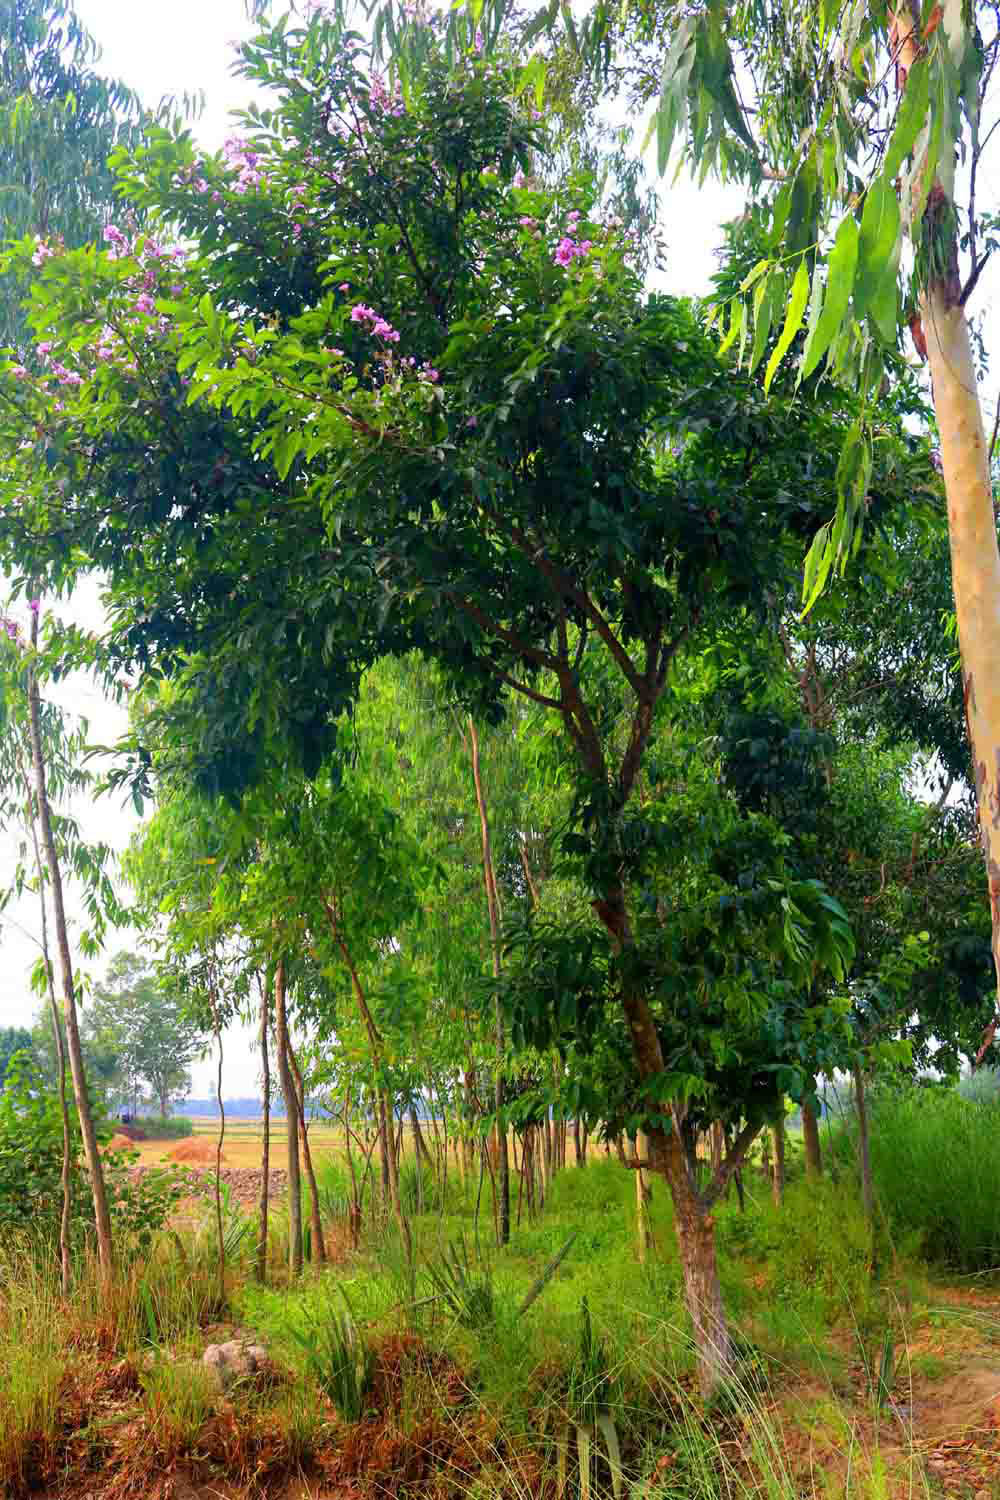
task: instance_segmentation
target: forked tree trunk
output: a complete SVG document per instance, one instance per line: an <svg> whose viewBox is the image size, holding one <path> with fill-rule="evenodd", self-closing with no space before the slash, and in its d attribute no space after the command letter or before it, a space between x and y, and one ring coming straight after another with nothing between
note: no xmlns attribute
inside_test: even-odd
<svg viewBox="0 0 1000 1500"><path fill-rule="evenodd" d="M261 1166L262 1176L259 1202L258 1239L256 1266L257 1279L264 1285L267 1276L269 1193L270 1127L270 1096L271 1092L268 1035L270 1016L270 982L264 979L261 983L261 1006L260 1039L262 1074L263 1109Z"/></svg>
<svg viewBox="0 0 1000 1500"><path fill-rule="evenodd" d="M703 1396L709 1398L731 1377L733 1368L733 1351L723 1304L716 1257L715 1223L711 1211L705 1207L695 1187L678 1133L676 1129L667 1134L661 1131L650 1135L651 1158L662 1160L672 1200L679 1258L682 1271L686 1306L691 1322L699 1385Z"/></svg>
<svg viewBox="0 0 1000 1500"><path fill-rule="evenodd" d="M319 1265L326 1264L326 1251L321 1219L318 1189L313 1166L305 1109L304 1083L294 1050L289 1039L288 1056L295 1086L303 1159L310 1195L310 1215L314 1258Z"/></svg>
<svg viewBox="0 0 1000 1500"><path fill-rule="evenodd" d="M806 1172L808 1178L819 1178L822 1174L822 1162L818 1120L815 1110L808 1102L803 1102L801 1110Z"/></svg>
<svg viewBox="0 0 1000 1500"><path fill-rule="evenodd" d="M384 1152L383 1164L388 1176L389 1195L409 1268L411 1298L414 1294L416 1276L413 1241L409 1223L400 1195L394 1112L391 1099L386 1090L380 1086L377 1090L380 1118L380 1144ZM376 1072L384 1071L384 1042L369 1005L367 997L340 923L337 903L324 896L323 903L332 934L347 968L356 1002L367 1033Z"/></svg>
<svg viewBox="0 0 1000 1500"><path fill-rule="evenodd" d="M498 1240L501 1245L508 1244L510 1236L510 1193L508 1139L503 1118L504 1101L505 1024L499 996L495 1003L495 1034L497 1058L495 1080L495 1106L497 1117L497 1149ZM494 977L499 979L500 967L499 907L493 864L489 822L481 775L478 736L471 714L469 720L470 749L477 804L480 819L484 882L486 889Z"/></svg>
<svg viewBox="0 0 1000 1500"><path fill-rule="evenodd" d="M73 970L68 937L60 863L55 843L47 791L46 774L41 734L41 706L37 675L32 665L28 672L29 727L38 819L52 892L53 910L63 994L63 1014L75 1099L93 1198L99 1265L105 1285L111 1281L114 1268L112 1230L102 1163L90 1104L77 1015ZM37 647L38 614L35 610L32 618L31 641L33 649Z"/></svg>
<svg viewBox="0 0 1000 1500"><path fill-rule="evenodd" d="M287 1155L289 1222L289 1267L294 1276L300 1274L303 1266L303 1240L298 1129L298 1109L297 1096L288 1056L288 1038L285 971L284 960L279 958L275 975L275 1024L279 1074L287 1121Z"/></svg>

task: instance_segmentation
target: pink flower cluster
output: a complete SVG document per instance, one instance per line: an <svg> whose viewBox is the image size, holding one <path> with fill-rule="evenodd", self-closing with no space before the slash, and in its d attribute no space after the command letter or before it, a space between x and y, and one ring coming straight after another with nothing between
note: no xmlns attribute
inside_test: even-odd
<svg viewBox="0 0 1000 1500"><path fill-rule="evenodd" d="M32 256L32 264L37 267L41 267L45 262L56 254L56 251L45 242L40 237L36 236L35 243L36 247Z"/></svg>
<svg viewBox="0 0 1000 1500"><path fill-rule="evenodd" d="M405 113L400 87L397 82L395 90L391 93L381 76L373 73L371 81L369 95L370 102L373 108L384 115L399 117Z"/></svg>
<svg viewBox="0 0 1000 1500"><path fill-rule="evenodd" d="M370 323L372 334L391 342L399 342L400 334L383 318L372 309L363 304L357 304L351 309L351 321L359 324Z"/></svg>
<svg viewBox="0 0 1000 1500"><path fill-rule="evenodd" d="M586 257L593 247L592 240L577 241L569 236L564 236L559 242L554 252L553 259L555 264L564 267L570 266L574 260Z"/></svg>
<svg viewBox="0 0 1000 1500"><path fill-rule="evenodd" d="M260 154L249 147L248 143L240 137L234 136L227 139L223 147L223 156L229 168L237 173L236 179L232 186L234 191L243 194L263 186L266 180L260 165Z"/></svg>

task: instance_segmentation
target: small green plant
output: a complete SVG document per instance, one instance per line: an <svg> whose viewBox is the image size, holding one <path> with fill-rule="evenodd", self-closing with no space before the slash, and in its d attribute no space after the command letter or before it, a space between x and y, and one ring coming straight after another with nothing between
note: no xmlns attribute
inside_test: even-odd
<svg viewBox="0 0 1000 1500"><path fill-rule="evenodd" d="M364 1414L371 1385L374 1358L362 1338L346 1295L341 1288L346 1310L342 1314L331 1310L321 1317L314 1317L304 1330L290 1323L287 1330L304 1352L306 1372L330 1399L346 1421L359 1421Z"/></svg>
<svg viewBox="0 0 1000 1500"><path fill-rule="evenodd" d="M448 1245L436 1262L429 1262L426 1268L427 1274L439 1298L463 1327L475 1330L493 1323L496 1316L496 1299L491 1270L486 1266L474 1272L465 1240L462 1235L458 1241Z"/></svg>

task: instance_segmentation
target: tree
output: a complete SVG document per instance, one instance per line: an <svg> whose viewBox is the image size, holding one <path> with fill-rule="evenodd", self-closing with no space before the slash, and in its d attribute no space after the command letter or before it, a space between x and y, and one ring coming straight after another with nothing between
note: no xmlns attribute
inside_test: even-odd
<svg viewBox="0 0 1000 1500"><path fill-rule="evenodd" d="M108 160L114 144L130 137L140 114L135 96L123 86L100 77L90 65L97 56L96 46L65 0L2 0L0 7L0 180L3 190L2 239L30 236L40 263L49 252L49 241L77 246L94 238L114 192ZM89 1102L79 1034L74 977L63 899L62 876L47 789L38 656L27 665L26 688L38 845L46 859L62 985L66 1043L94 1203L100 1264L106 1281L112 1272L111 1220ZM14 345L18 362L26 355L23 310L11 279L0 276L0 343ZM69 1126L65 1120L63 1280L68 1281L68 1255L65 1228L69 1212ZM31 643L33 656L38 643L38 590L31 579L27 588L33 604ZM53 1018L53 1030L62 1058L58 1019ZM41 868L37 875L45 918ZM64 1067L60 1067L60 1089L65 1092Z"/></svg>
<svg viewBox="0 0 1000 1500"><path fill-rule="evenodd" d="M655 979L667 939L645 915L645 885L677 840L661 798L637 798L656 722L685 653L735 611L767 613L770 586L834 502L842 433L857 405L834 389L813 403L767 400L758 385L721 362L687 304L643 294L626 239L603 215L586 175L545 189L531 173L544 136L507 74L468 49L453 68L429 38L424 69L404 103L365 70L358 41L318 15L305 27L268 32L243 53L246 75L284 92L277 115L247 115L248 137L215 161L195 161L190 143L159 134L122 175L133 201L200 247L187 270L177 270L158 241L118 239L113 258L70 253L46 261L34 286L36 332L75 376L46 449L67 480L57 518L40 504L35 437L9 461L2 486L21 500L0 529L20 567L56 567L55 535L69 525L89 566L107 568L114 623L106 660L174 672L174 743L194 746L197 781L238 801L247 785L296 762L310 775L329 765L301 816L323 807L340 714L372 659L417 649L439 660L464 708L495 722L511 693L549 712L572 754L572 831L563 844L588 892L605 979L600 1006L617 1006L635 1109L643 1111L652 1164L670 1183L703 1383L710 1390L729 1369L730 1350L715 1267L711 1207L776 1100L759 1085L774 1028L751 1026L762 1067L719 1070L726 1112L744 1122L708 1190L695 1190L688 1147L701 1077L667 1064L663 1036L681 1036L685 1058L701 1057L747 1003L765 1010L791 993L782 970L842 966L851 944L840 910L816 883L794 877L766 825L745 885L737 830L716 865L682 874L696 883L702 931L725 949L716 978L693 955L668 992ZM887 415L869 487L876 516L892 510L931 469L921 448ZM10 430L22 439L39 401L33 384L18 376ZM350 974L351 945L331 900L327 926ZM363 799L345 806L357 838L374 808ZM698 1007L683 987L697 974L717 998ZM770 976L747 994L739 986L752 962ZM531 1002L538 1012L565 998L543 984ZM341 885L365 939L371 927L349 886ZM361 1014L364 984L350 975Z"/></svg>
<svg viewBox="0 0 1000 1500"><path fill-rule="evenodd" d="M169 977L162 982L139 956L122 951L111 960L104 982L95 987L90 1019L96 1035L116 1052L124 1095L133 1098L146 1085L159 1105L161 1116L168 1116L171 1097L187 1091L190 1085L189 1064L204 1051L206 1039L201 1025L186 1014L182 997L170 988Z"/></svg>
<svg viewBox="0 0 1000 1500"><path fill-rule="evenodd" d="M908 327L918 356L928 362L945 490L962 684L993 923L993 950L997 984L1000 979L1000 698L993 666L1000 650L1000 567L991 470L994 442L986 443L967 306L996 241L997 215L976 199L977 182L988 135L981 132L982 109L1000 50L1000 29L991 6L873 5L832 14L819 5L684 9L640 0L620 13L599 5L583 27L591 57L636 37L669 34L654 122L662 172L678 137L692 170L744 181L767 250L728 306L727 346L740 339L752 370L767 356L765 386L791 352L804 390L813 391L823 375L855 381L864 406L842 449L836 512L818 532L807 558L804 594L811 605L834 568L846 568L866 519L869 476L885 371Z"/></svg>
<svg viewBox="0 0 1000 1500"><path fill-rule="evenodd" d="M32 1052L32 1033L25 1028L12 1026L0 1028L0 1088L6 1076L11 1059L16 1052L23 1051Z"/></svg>

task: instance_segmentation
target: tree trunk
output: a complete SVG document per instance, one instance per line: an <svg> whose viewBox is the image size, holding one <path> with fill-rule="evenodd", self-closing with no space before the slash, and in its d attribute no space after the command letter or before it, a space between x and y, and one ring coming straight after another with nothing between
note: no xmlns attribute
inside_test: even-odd
<svg viewBox="0 0 1000 1500"><path fill-rule="evenodd" d="M298 1111L297 1096L288 1056L288 1034L284 959L279 959L275 975L275 1021L279 1074L286 1115L289 1224L289 1266L293 1275L300 1275L303 1265L303 1240L298 1132Z"/></svg>
<svg viewBox="0 0 1000 1500"><path fill-rule="evenodd" d="M501 1003L498 996L495 1003L495 1031L497 1058L495 1081L495 1106L497 1118L498 1241L502 1245L508 1244L510 1235L510 1192L508 1144L506 1126L503 1119L504 1097L505 1026ZM500 978L499 907L493 865L489 822L481 775L478 736L474 722L470 714L469 725L472 768L481 830L483 867L490 929L494 978Z"/></svg>
<svg viewBox="0 0 1000 1500"><path fill-rule="evenodd" d="M303 1158L310 1194L310 1216L315 1260L319 1264L325 1264L327 1258L322 1228L318 1190L313 1165L306 1118L304 1084L294 1050L289 1039L288 1046L288 1057L295 1085Z"/></svg>
<svg viewBox="0 0 1000 1500"><path fill-rule="evenodd" d="M384 1093L378 1092L378 1139L379 1147L381 1196L384 1205L391 1205L391 1195L389 1153L389 1139L391 1127L386 1114L386 1105Z"/></svg>
<svg viewBox="0 0 1000 1500"><path fill-rule="evenodd" d="M866 1217L870 1225L874 1225L874 1192L870 1156L870 1143L866 1091L863 1069L858 1063L852 1067L858 1123L858 1150L863 1204Z"/></svg>
<svg viewBox="0 0 1000 1500"><path fill-rule="evenodd" d="M434 1164L429 1150L424 1139L416 1106L412 1101L408 1112L418 1168L422 1163L433 1173Z"/></svg>
<svg viewBox="0 0 1000 1500"><path fill-rule="evenodd" d="M576 1162L577 1167L584 1167L585 1161L581 1132L581 1127L579 1119L575 1119L573 1123L573 1134Z"/></svg>
<svg viewBox="0 0 1000 1500"><path fill-rule="evenodd" d="M941 470L946 494L954 599L963 678L963 690L992 920L992 946L998 989L998 1021L1000 1017L1000 671L1000 560L988 452L967 317L963 306L956 229L947 230L944 215L953 208L950 188L954 173L954 153L947 123L939 121L946 135L935 181L929 192L921 228L928 260L932 255L939 269L920 295L918 304L932 383L932 394L940 441ZM890 20L895 40L896 85L901 90L922 49L919 7L902 6ZM967 25L963 14L958 27Z"/></svg>
<svg viewBox="0 0 1000 1500"><path fill-rule="evenodd" d="M52 891L53 911L62 982L64 1019L74 1092L93 1198L100 1270L105 1284L110 1282L114 1270L111 1221L101 1159L87 1089L87 1082L78 1024L72 963L68 938L60 864L54 838L47 790L41 731L40 693L36 673L33 666L28 671L29 725L38 818ZM35 610L32 617L31 646L37 648L38 614Z"/></svg>
<svg viewBox="0 0 1000 1500"><path fill-rule="evenodd" d="M686 1306L691 1319L699 1385L703 1397L710 1398L732 1373L733 1352L724 1309L717 1267L714 1220L695 1188L693 1176L675 1121L675 1127L668 1133L660 1131L650 1133L650 1157L660 1160L671 1191L678 1248L684 1285Z"/></svg>
<svg viewBox="0 0 1000 1500"><path fill-rule="evenodd" d="M732 1373L732 1347L724 1312L715 1251L715 1225L710 1211L698 1192L693 1170L680 1135L681 1107L672 1107L673 1125L669 1133L659 1126L648 1131L651 1164L666 1177L671 1194L687 1307L692 1323L700 1389L708 1399ZM622 1003L628 1025L637 1076L642 1083L660 1077L666 1068L654 1016L642 991L625 988L622 994ZM632 944L624 890L619 884L594 905L620 953ZM741 1142L739 1155L730 1158L738 1165L752 1138L752 1132Z"/></svg>
<svg viewBox="0 0 1000 1500"><path fill-rule="evenodd" d="M224 1308L226 1301L225 1275L226 1271L226 1256L221 1187L221 1165L226 1123L222 1089L223 1055L222 1032L213 985L214 979L210 979L209 998L218 1053L216 1084L216 1093L220 1122L216 1145L216 1155L214 1181L214 1198L216 1217L218 1264L218 1294L220 1311Z"/></svg>
<svg viewBox="0 0 1000 1500"><path fill-rule="evenodd" d="M809 1103L804 1101L801 1108L802 1124L804 1143L806 1173L808 1178L814 1179L822 1176L822 1163L818 1119L815 1111Z"/></svg>
<svg viewBox="0 0 1000 1500"><path fill-rule="evenodd" d="M785 1161L786 1135L784 1114L782 1114L771 1128L774 1156L774 1170L772 1184L774 1204L779 1207L783 1205L785 1188ZM781 1107L783 1111L784 1101L782 1096Z"/></svg>
<svg viewBox="0 0 1000 1500"><path fill-rule="evenodd" d="M269 980L262 980L261 988L260 1046L261 1050L263 1109L261 1169L262 1173L259 1203L258 1238L256 1269L257 1279L262 1285L266 1282L267 1274L269 1191L270 1129L270 1099L271 1089L268 1038L270 1003Z"/></svg>
<svg viewBox="0 0 1000 1500"><path fill-rule="evenodd" d="M387 1139L390 1198L410 1272L411 1296L415 1285L415 1269L412 1238L408 1218L402 1204L399 1185L398 1159L394 1123L394 1113L391 1100L386 1090L383 1094L383 1115L387 1123L386 1135Z"/></svg>
<svg viewBox="0 0 1000 1500"><path fill-rule="evenodd" d="M652 1243L648 1207L651 1197L651 1189L645 1181L643 1167L637 1166L635 1170L636 1186L636 1214L637 1256L640 1263L645 1262ZM636 1135L636 1157L638 1161L645 1159L648 1149L648 1143L644 1135L640 1132Z"/></svg>
<svg viewBox="0 0 1000 1500"><path fill-rule="evenodd" d="M61 1287L63 1296L68 1297L71 1283L70 1228L72 1197L72 1138L66 1084L66 1052L55 991L54 976L48 937L48 920L44 884L44 873L34 803L26 771L21 761L21 774L26 794L26 816L31 835L39 895L41 943L56 1059L62 1133L60 1248Z"/></svg>
<svg viewBox="0 0 1000 1500"><path fill-rule="evenodd" d="M953 585L963 676L964 696L992 918L992 948L1000 984L1000 671L1000 566L988 458L967 321L962 306L951 305L946 286L932 285L922 299L923 321L933 384L934 405L939 427L942 469L946 488Z"/></svg>

